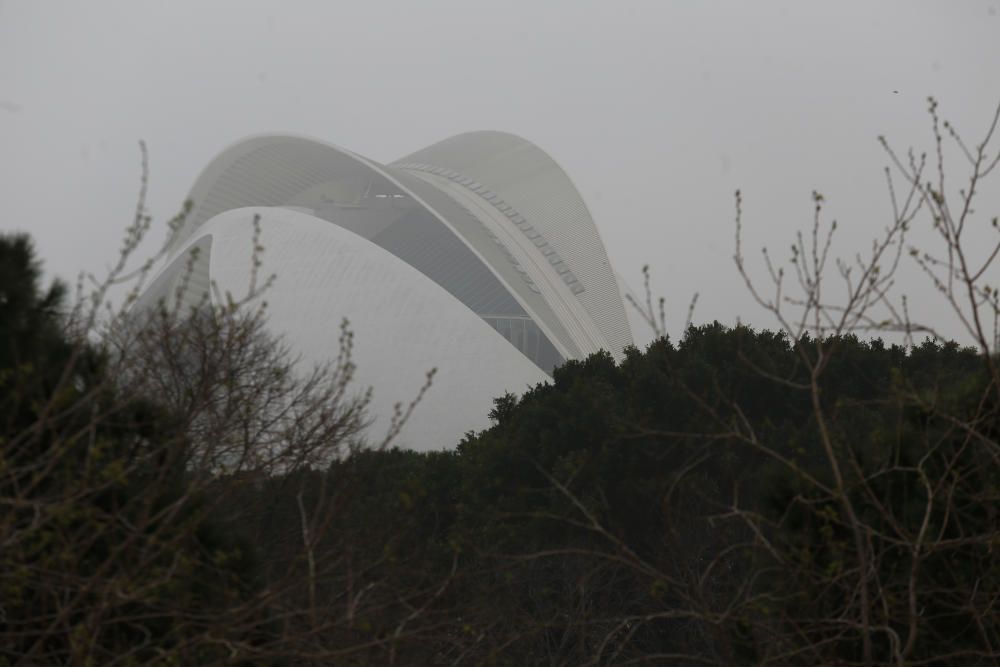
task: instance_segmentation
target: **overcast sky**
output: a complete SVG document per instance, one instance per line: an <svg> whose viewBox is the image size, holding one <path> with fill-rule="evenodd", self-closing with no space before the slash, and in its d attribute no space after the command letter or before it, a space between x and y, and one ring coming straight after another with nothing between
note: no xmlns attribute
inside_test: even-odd
<svg viewBox="0 0 1000 667"><path fill-rule="evenodd" d="M326 140L385 163L458 132L487 128L514 132L540 145L566 169L590 207L616 269L638 288L642 264L652 265L655 292L666 297L673 330L681 327L692 292L701 292L694 320L771 324L751 302L733 266L733 190L743 189L748 244L755 252L766 243L784 257L795 230L809 225L812 189L822 190L842 231L838 246L844 255L863 248L890 220L878 134L900 147L929 145L925 97L936 95L946 116L978 141L1000 99L1000 0L894 1L599 2L527 0L383 1L77 1L7 0L0 9L0 229L32 232L50 273L72 279L80 269L98 270L112 261L133 208L139 175L137 142L147 141L151 159L150 210L161 223L177 210L202 167L222 148L249 134L286 131ZM913 300L932 303L924 282L905 285ZM930 305L922 305L932 317L944 317Z"/></svg>

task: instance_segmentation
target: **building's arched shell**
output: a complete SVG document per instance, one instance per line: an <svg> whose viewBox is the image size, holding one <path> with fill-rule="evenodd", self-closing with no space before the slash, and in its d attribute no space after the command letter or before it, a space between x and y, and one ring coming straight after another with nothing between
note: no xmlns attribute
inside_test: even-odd
<svg viewBox="0 0 1000 667"><path fill-rule="evenodd" d="M490 131L481 131L456 135L402 158L391 166L433 172L434 167L452 172L488 188L486 197L500 199L520 213L556 251L568 268L568 279L573 281L574 293L595 322L611 352L617 352L633 342L616 279L596 226L584 202L566 174L553 159L535 145L512 134Z"/></svg>
<svg viewBox="0 0 1000 667"><path fill-rule="evenodd" d="M605 349L617 356L633 340L620 291L592 217L568 177L548 155L520 137L496 132L476 132L453 137L386 166L330 144L294 136L258 136L229 147L207 166L191 190L192 210L172 242L170 263L142 297L140 308L161 301L191 307L207 296L212 282L225 292L248 267L253 216L258 216L267 233L263 242L280 282L268 298L276 330L286 333L293 348L318 361L331 353L340 316L354 321L359 346L368 346L362 360L378 370L366 376L381 397L394 389L394 372L412 375L417 367L440 366L440 402L421 407L412 433L419 433L417 448L453 445L465 424L481 426L491 398L540 380L559 363ZM192 264L185 251L194 246L203 251ZM391 412L390 403L375 405L379 414ZM383 365L376 348L389 348Z"/></svg>
<svg viewBox="0 0 1000 667"><path fill-rule="evenodd" d="M191 193L193 208L173 243L180 243L209 218L224 211L245 206L283 206L306 210L379 243L378 231L394 222L408 204L431 216L449 234L455 236L481 269L478 285L494 281L519 305L518 313L495 313L485 311L464 300L477 314L524 319L537 329L542 343L542 355L533 359L546 370L565 359L594 351L597 347L580 347L566 331L563 320L525 279L526 275L496 239L483 238L476 219L456 206L451 199L402 171L391 170L336 146L298 137L262 136L242 141L222 152L199 176ZM368 218L361 223L352 225L349 218L370 210L372 206L381 207L375 212L379 219ZM444 281L438 283L459 298L464 282ZM317 210L317 205L325 200L334 210ZM414 262L397 248L393 250L405 261ZM474 277L466 274L465 282ZM457 264L457 256L449 262Z"/></svg>
<svg viewBox="0 0 1000 667"><path fill-rule="evenodd" d="M371 218L353 227L345 222L345 200L363 194L394 198L413 198L446 229L457 235L524 311L517 313L488 313L478 304L461 299L479 314L531 319L560 358L576 358L604 348L616 354L633 341L619 290L596 228L581 197L560 167L543 151L517 136L495 132L472 132L439 142L387 167L336 146L299 137L263 136L242 141L223 152L205 170L190 193L194 207L178 237L181 241L206 220L223 211L244 206L303 206L311 193L315 213L375 241ZM339 201L335 217L315 210L316 197ZM460 298L455 282L441 281L441 285Z"/></svg>

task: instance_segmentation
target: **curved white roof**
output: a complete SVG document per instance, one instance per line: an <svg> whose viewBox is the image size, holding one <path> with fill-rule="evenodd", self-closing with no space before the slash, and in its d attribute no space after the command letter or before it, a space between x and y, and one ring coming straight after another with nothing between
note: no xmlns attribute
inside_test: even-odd
<svg viewBox="0 0 1000 667"><path fill-rule="evenodd" d="M322 344L310 337L317 322L338 322L343 315L390 331L357 331L359 342L367 336L407 351L399 363L418 364L426 355L454 367L456 381L448 386L456 409L482 404L475 413L485 415L490 405L478 399L524 388L564 361L606 349L617 357L633 340L620 290L596 227L580 195L561 168L537 146L511 134L478 131L447 139L387 166L326 143L293 136L261 136L244 140L223 151L199 176L190 194L194 207L173 242L172 257L178 259L193 242L211 251L198 261L183 302L194 304L213 282L226 282L229 272L246 270L231 252L246 258L249 209L259 212L283 257L274 265L280 281L299 287L268 296L276 324L297 348L321 354ZM176 260L150 287L139 306L175 292L181 263ZM371 260L365 269L322 268L323 263L343 263L346 250ZM431 290L441 302L398 320L386 313L428 301ZM400 287L404 280L420 285L418 296ZM316 247L301 240L305 229L315 236ZM329 321L312 317L315 309L327 309ZM316 246L327 249L327 260L317 259ZM376 316L364 311L377 306L386 311ZM425 316L454 328L430 325ZM370 378L391 383L390 376Z"/></svg>
<svg viewBox="0 0 1000 667"><path fill-rule="evenodd" d="M394 163L396 167L425 170L429 167L440 167L483 184L488 190L487 198L493 195L517 211L541 236L564 260L572 290L599 328L608 349L617 352L633 342L617 282L596 226L581 196L566 174L550 156L530 142L513 134L491 131L480 131L457 135L420 150Z"/></svg>
<svg viewBox="0 0 1000 667"><path fill-rule="evenodd" d="M244 206L314 206L325 201L341 210L324 217L344 226L345 208L375 201L374 195L412 199L469 247L544 334L561 358L579 357L605 347L617 355L632 339L620 292L595 225L581 197L560 167L538 147L514 135L496 132L474 132L456 136L423 149L387 167L336 146L300 137L275 135L249 138L223 151L201 174L191 192L194 207L177 239L182 240L207 219L223 211ZM377 226L370 217L348 228L371 239Z"/></svg>

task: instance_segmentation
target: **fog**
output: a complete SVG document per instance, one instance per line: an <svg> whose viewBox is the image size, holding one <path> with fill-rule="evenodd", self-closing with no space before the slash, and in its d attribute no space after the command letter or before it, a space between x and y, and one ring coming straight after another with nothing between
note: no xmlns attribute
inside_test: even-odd
<svg viewBox="0 0 1000 667"><path fill-rule="evenodd" d="M757 250L766 244L784 258L796 231L811 224L813 189L824 193L829 217L840 223L835 250L847 256L866 248L891 219L878 134L900 148L932 146L926 98L934 94L947 117L974 142L981 138L1000 99L1000 8L995 0L958 2L692 2L474 1L231 2L20 2L0 3L0 231L25 230L34 236L48 273L72 280L79 270L98 271L112 263L135 206L139 177L139 139L148 143L150 158L149 210L160 224L152 231L158 241L197 175L216 153L246 135L279 131L312 136L386 163L452 134L483 128L514 132L538 144L558 161L577 185L596 220L616 270L639 289L643 264L651 265L653 291L667 300L668 330L677 335L693 293L701 293L693 320L774 324L752 301L733 265L733 191L742 189L748 252L756 275L763 276ZM916 270L904 269L900 279L918 314L940 324L951 320ZM981 221L1000 213L996 186L987 187ZM965 168L956 160L951 182L957 189ZM942 329L959 336L956 324Z"/></svg>

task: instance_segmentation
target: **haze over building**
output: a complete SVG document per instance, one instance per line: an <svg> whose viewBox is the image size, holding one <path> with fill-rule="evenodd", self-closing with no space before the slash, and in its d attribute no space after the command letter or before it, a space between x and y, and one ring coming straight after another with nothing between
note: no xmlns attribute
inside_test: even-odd
<svg viewBox="0 0 1000 667"><path fill-rule="evenodd" d="M320 362L336 354L340 322L347 317L355 334L356 382L374 389L372 411L379 419L372 428L386 427L394 405L415 396L429 368L438 368L434 383L396 443L418 449L453 447L467 430L485 427L492 399L508 391L519 392L546 379L556 365L605 349L617 357L633 340L620 287L588 209L567 175L546 153L522 138L501 132L473 132L450 137L386 166L330 144L293 136L264 136L247 139L223 151L201 174L190 193L194 207L174 239L168 264L142 297L141 305L150 305L184 287L183 302L196 304L215 282L221 292L239 293L250 281L253 220L259 217L264 250L261 275L277 275L267 295L269 323L306 362ZM201 249L188 276L189 249Z"/></svg>

